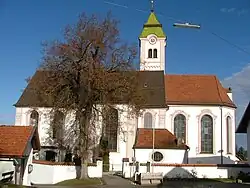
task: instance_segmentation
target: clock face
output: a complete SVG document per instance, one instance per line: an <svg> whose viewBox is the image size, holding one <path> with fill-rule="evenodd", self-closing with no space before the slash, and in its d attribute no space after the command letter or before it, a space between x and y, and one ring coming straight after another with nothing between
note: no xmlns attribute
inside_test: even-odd
<svg viewBox="0 0 250 188"><path fill-rule="evenodd" d="M154 44L155 44L157 40L156 37L150 37L149 39L149 43L153 45Z"/></svg>

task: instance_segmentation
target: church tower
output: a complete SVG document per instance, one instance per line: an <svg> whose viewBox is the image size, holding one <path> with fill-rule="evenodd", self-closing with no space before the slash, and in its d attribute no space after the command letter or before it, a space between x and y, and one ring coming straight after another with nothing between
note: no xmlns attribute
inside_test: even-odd
<svg viewBox="0 0 250 188"><path fill-rule="evenodd" d="M144 26L139 38L140 46L140 70L143 71L143 70L154 71L163 70L165 73L165 54L166 40L166 36L163 30L162 25L158 20L154 12L153 8L152 8L148 19Z"/></svg>

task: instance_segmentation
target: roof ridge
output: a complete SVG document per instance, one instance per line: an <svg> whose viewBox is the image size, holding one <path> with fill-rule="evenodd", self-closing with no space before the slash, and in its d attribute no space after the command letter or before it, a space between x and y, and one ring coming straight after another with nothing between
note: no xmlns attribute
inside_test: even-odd
<svg viewBox="0 0 250 188"><path fill-rule="evenodd" d="M204 77L211 76L212 77L213 76L218 77L214 74L166 74L163 76L200 76Z"/></svg>

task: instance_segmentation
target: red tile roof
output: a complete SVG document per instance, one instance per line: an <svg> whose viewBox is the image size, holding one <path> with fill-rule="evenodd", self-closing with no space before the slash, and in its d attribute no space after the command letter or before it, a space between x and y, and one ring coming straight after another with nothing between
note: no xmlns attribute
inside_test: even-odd
<svg viewBox="0 0 250 188"><path fill-rule="evenodd" d="M38 132L37 128L32 126L15 126L1 125L0 128L0 157L20 157L27 156L26 151L27 147L29 143L30 142L35 150L41 149L40 148L40 144Z"/></svg>
<svg viewBox="0 0 250 188"><path fill-rule="evenodd" d="M176 141L177 141L175 136L170 132L166 129L155 129L155 137L154 148L157 149L186 149L189 147L184 144L178 145L177 146ZM138 128L135 142L134 147L136 149L152 149L153 145L153 129L139 128Z"/></svg>
<svg viewBox="0 0 250 188"><path fill-rule="evenodd" d="M168 105L174 104L176 105L180 104L181 105L209 105L221 105L225 106L236 107L227 94L228 90L222 87L221 83L219 81L216 76L212 75L165 75L165 82L166 100Z"/></svg>
<svg viewBox="0 0 250 188"><path fill-rule="evenodd" d="M144 108L160 107L164 108L168 105L206 105L227 106L231 107L236 108L235 104L231 100L226 93L233 92L229 89L225 89L221 84L218 79L215 75L173 75L169 74L165 75L163 71L139 71L137 76L138 84L138 88L141 90L145 100ZM17 107L51 107L53 106L50 99L43 93L37 91L37 85L45 84L50 74L49 72L41 71L37 71L22 94L18 101L15 105ZM126 97L121 100L117 100L122 104L127 102ZM41 86L46 88L46 83L45 86Z"/></svg>

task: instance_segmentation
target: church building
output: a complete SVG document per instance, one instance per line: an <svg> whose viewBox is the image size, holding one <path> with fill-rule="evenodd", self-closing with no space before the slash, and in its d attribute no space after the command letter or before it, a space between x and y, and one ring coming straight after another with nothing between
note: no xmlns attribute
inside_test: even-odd
<svg viewBox="0 0 250 188"><path fill-rule="evenodd" d="M235 156L235 113L236 107L233 101L232 92L230 88L224 88L217 77L215 75L173 74L168 74L165 70L165 63L167 37L163 30L162 25L158 20L154 11L151 11L147 21L144 25L141 33L139 37L140 47L140 68L139 72L140 82L145 91L150 92L151 96L142 112L142 115L136 118L128 117L125 112L115 111L114 112L122 129L109 137L110 163L112 170L121 170L122 159L127 158L131 161L162 163L177 163L181 164L186 163L194 164L201 163L209 164L234 163L237 159ZM15 105L16 109L15 125L37 125L41 139L42 150L38 157L43 160L50 160L52 155L59 152L58 148L53 144L53 138L48 138L48 132L49 124L46 120L46 112L51 110L51 106L45 103L41 103L36 93L31 89L33 84L43 77L43 72L37 71ZM61 118L61 124L64 124L65 118ZM54 160L64 160L58 157Z"/></svg>

